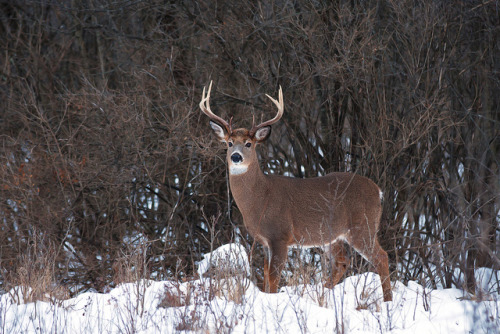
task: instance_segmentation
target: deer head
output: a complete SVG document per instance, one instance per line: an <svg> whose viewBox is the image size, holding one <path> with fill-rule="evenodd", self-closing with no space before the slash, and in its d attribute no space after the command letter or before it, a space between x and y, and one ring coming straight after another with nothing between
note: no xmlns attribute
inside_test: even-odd
<svg viewBox="0 0 500 334"><path fill-rule="evenodd" d="M229 169L231 175L238 175L246 173L251 165L258 164L257 157L255 150L257 144L264 142L271 135L271 125L280 120L283 114L284 110L283 96L281 86L279 92L279 101L266 94L266 95L277 107L278 111L275 117L267 121L261 123L257 125L253 124L251 129L240 128L233 130L231 122L232 119L228 122L216 115L211 111L209 102L212 83L211 81L207 94L203 88L203 95L200 104L200 108L205 114L211 118L210 125L214 131L218 139L227 144L227 158Z"/></svg>

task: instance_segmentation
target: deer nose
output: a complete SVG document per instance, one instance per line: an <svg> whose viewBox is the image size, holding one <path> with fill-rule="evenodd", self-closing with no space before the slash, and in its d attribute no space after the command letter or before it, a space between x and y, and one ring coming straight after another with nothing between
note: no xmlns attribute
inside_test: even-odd
<svg viewBox="0 0 500 334"><path fill-rule="evenodd" d="M231 155L231 159L233 163L241 163L243 159L241 155L238 153L234 153Z"/></svg>

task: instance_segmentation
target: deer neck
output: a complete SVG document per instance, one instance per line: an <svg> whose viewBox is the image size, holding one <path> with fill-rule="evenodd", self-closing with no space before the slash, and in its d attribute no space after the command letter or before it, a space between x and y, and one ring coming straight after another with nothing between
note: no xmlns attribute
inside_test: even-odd
<svg viewBox="0 0 500 334"><path fill-rule="evenodd" d="M264 200L265 187L266 177L261 170L256 155L250 163L246 172L238 174L230 174L229 181L232 194L240 211L244 212L246 208L256 205L255 201Z"/></svg>

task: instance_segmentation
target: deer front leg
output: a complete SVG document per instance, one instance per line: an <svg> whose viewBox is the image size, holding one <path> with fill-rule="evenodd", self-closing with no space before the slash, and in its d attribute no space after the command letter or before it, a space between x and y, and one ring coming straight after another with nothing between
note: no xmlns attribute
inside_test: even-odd
<svg viewBox="0 0 500 334"><path fill-rule="evenodd" d="M268 249L264 265L264 288L265 292L273 293L277 292L281 276L281 272L283 268L287 258L287 251L288 249L286 245L278 244L276 245L272 245Z"/></svg>

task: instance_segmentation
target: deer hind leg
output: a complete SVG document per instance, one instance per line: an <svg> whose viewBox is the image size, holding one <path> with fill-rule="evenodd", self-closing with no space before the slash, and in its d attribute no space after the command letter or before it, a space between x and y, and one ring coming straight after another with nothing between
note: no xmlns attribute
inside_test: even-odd
<svg viewBox="0 0 500 334"><path fill-rule="evenodd" d="M389 268L388 261L388 257L387 253L383 250L378 241L376 235L374 235L370 243L367 243L365 239L362 244L356 241L353 245L365 258L373 264L379 274L382 286L383 292L384 301L392 301L392 292L390 280Z"/></svg>
<svg viewBox="0 0 500 334"><path fill-rule="evenodd" d="M332 244L330 250L330 257L333 258L331 262L332 264L332 271L330 279L326 282L325 286L328 288L332 288L338 283L345 273L347 269L348 262L346 258L346 253L345 246L343 241L337 241Z"/></svg>
<svg viewBox="0 0 500 334"><path fill-rule="evenodd" d="M288 249L286 245L272 245L268 250L264 265L264 291L266 292L273 293L277 292L281 276L281 272L283 268L287 258L287 253Z"/></svg>
<svg viewBox="0 0 500 334"><path fill-rule="evenodd" d="M387 253L382 249L377 240L375 240L376 248L373 254L373 258L372 262L375 266L379 274L381 280L382 286L383 291L384 301L392 301L392 291L391 287L389 270L388 257Z"/></svg>
<svg viewBox="0 0 500 334"><path fill-rule="evenodd" d="M270 250L267 248L265 248L265 252L264 265L264 274L263 291L266 292L270 292L269 279L269 266L270 254Z"/></svg>

